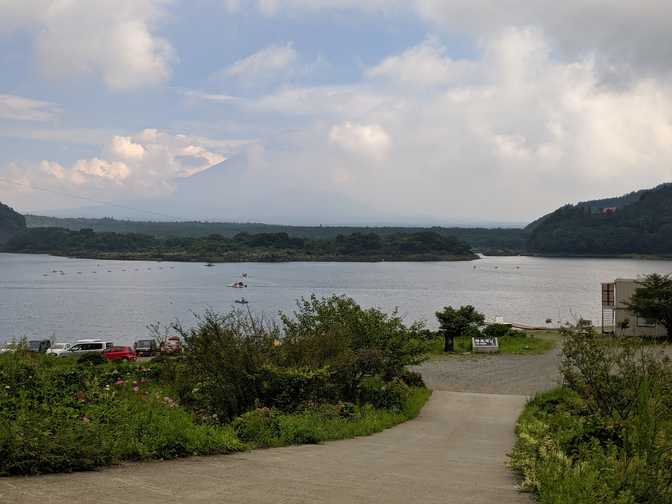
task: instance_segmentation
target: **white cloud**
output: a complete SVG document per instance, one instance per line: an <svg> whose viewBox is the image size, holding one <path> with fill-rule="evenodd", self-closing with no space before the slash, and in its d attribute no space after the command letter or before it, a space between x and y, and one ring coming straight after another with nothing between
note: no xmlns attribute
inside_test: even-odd
<svg viewBox="0 0 672 504"><path fill-rule="evenodd" d="M76 190L88 195L98 195L104 199L117 198L125 199L132 196L149 197L170 194L174 188L176 179L192 176L226 159L224 155L207 149L198 138L187 135L176 135L154 129L146 129L133 136L114 136L103 149L102 156L78 160L68 166L55 161L43 160L35 166L22 166L14 163L5 176L18 184L54 190L71 191Z"/></svg>
<svg viewBox="0 0 672 504"><path fill-rule="evenodd" d="M298 59L298 55L291 43L282 46L276 45L270 46L232 64L225 72L227 76L246 81L255 81L261 79L275 78L285 75L292 70Z"/></svg>
<svg viewBox="0 0 672 504"><path fill-rule="evenodd" d="M376 161L380 161L384 160L390 147L391 143L390 137L382 127L376 124L364 125L347 122L331 127L329 135L330 141L347 151L358 155L362 155Z"/></svg>
<svg viewBox="0 0 672 504"><path fill-rule="evenodd" d="M425 87L430 86L442 85L459 82L463 83L471 78L478 66L474 62L466 60L456 61L447 56L447 52L436 39L430 38L418 46L409 49L398 55L390 56L367 72L368 78L383 78L393 82L409 85Z"/></svg>
<svg viewBox="0 0 672 504"><path fill-rule="evenodd" d="M18 2L0 2L0 31L25 29L35 37L35 54L40 68L47 76L67 80L81 76L92 75L100 77L111 90L125 90L159 84L169 77L173 53L172 48L166 40L156 35L156 25L163 15L167 0L57 0L22 0Z"/></svg>
<svg viewBox="0 0 672 504"><path fill-rule="evenodd" d="M478 57L468 62L468 71L454 71L446 50L432 39L386 59L366 71L363 82L349 86L287 87L251 102L254 113L263 112L294 128L273 142L282 147L267 150L267 158L275 173L296 180L309 176L315 185L346 195L349 200L372 205L374 211L393 217L431 215L448 219L471 216L525 220L569 201L627 192L635 186L651 186L672 178L672 87L663 81L644 78L618 88L603 86L597 62L591 56L564 61L555 59L551 41L537 28L507 28L481 40Z"/></svg>
<svg viewBox="0 0 672 504"><path fill-rule="evenodd" d="M603 77L617 66L616 73L620 79L628 67L669 74L669 62L672 58L672 47L669 43L669 35L672 30L669 0L563 0L537 0L530 2L512 0L257 0L257 8L266 15L290 14L296 11L322 13L326 10L356 10L368 12L395 11L414 13L435 28L454 34L464 34L478 39L509 27L535 26L546 33L558 53L571 60L591 52L597 53L604 68L600 68Z"/></svg>
<svg viewBox="0 0 672 504"><path fill-rule="evenodd" d="M0 94L0 119L14 120L19 121L38 121L42 122L51 120L60 111L56 106L50 103L19 96L6 94Z"/></svg>

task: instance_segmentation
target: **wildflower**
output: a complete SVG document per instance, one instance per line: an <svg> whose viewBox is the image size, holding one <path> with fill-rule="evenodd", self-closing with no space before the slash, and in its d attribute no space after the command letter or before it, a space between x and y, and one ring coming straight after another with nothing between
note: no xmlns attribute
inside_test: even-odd
<svg viewBox="0 0 672 504"><path fill-rule="evenodd" d="M123 379L122 378L118 378L115 383L115 385L123 385L125 383Z"/></svg>
<svg viewBox="0 0 672 504"><path fill-rule="evenodd" d="M139 390L139 386L136 385L132 387L132 390L137 393L138 391L139 393L140 388Z"/></svg>
<svg viewBox="0 0 672 504"><path fill-rule="evenodd" d="M91 423L90 422L90 418L85 415L81 418L82 423L87 424Z"/></svg>

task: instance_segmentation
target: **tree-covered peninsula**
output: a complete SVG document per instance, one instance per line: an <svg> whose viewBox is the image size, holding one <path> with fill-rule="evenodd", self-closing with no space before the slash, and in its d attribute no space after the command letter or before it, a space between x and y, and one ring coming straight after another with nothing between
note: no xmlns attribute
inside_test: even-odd
<svg viewBox="0 0 672 504"><path fill-rule="evenodd" d="M232 237L214 234L204 237L173 237L159 238L149 235L133 233L98 233L88 229L73 231L60 228L30 228L10 238L3 248L5 252L40 253L84 258L188 261L200 262L244 262L327 261L424 261L469 260L478 258L468 244L456 238L429 231L380 235L375 233L355 233L337 236L332 239L309 239L290 236L285 232L252 234L240 233Z"/></svg>

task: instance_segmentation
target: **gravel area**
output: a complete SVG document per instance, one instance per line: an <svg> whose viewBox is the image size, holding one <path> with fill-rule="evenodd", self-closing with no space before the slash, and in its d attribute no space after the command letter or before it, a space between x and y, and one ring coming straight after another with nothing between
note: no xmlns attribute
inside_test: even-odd
<svg viewBox="0 0 672 504"><path fill-rule="evenodd" d="M437 356L414 369L421 373L428 386L434 390L496 394L506 394L531 396L538 392L558 386L561 379L558 370L561 349L557 346L552 350L542 355L473 354L445 356Z"/></svg>

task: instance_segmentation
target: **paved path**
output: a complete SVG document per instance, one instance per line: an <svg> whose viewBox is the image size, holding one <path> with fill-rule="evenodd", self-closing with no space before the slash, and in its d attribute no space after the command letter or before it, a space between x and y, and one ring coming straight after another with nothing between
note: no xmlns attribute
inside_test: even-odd
<svg viewBox="0 0 672 504"><path fill-rule="evenodd" d="M27 478L0 478L0 503L25 504L159 504L170 503L193 504L229 503L264 504L302 503L467 504L502 504L530 502L529 496L516 492L511 474L505 465L507 454L514 442L513 425L525 401L525 396L460 393L437 390L417 419L373 436L324 444L261 450L234 455L126 465L97 472Z"/></svg>
<svg viewBox="0 0 672 504"><path fill-rule="evenodd" d="M418 366L416 370L421 372L428 386L434 390L444 390L458 392L468 392L523 395L532 396L537 392L559 386L561 378L559 371L560 349L556 348L546 353L539 355L516 355L506 354L490 355L484 354L470 355L439 356Z"/></svg>

